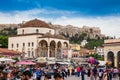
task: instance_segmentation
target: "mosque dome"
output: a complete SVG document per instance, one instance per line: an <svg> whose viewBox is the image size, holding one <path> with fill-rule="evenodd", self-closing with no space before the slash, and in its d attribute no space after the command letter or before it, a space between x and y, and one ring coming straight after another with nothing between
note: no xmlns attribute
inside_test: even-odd
<svg viewBox="0 0 120 80"><path fill-rule="evenodd" d="M45 22L41 20L36 19L32 19L34 20L31 20L27 22L22 23L21 26L22 28L29 27L39 27L50 28L52 27L48 26L50 25Z"/></svg>

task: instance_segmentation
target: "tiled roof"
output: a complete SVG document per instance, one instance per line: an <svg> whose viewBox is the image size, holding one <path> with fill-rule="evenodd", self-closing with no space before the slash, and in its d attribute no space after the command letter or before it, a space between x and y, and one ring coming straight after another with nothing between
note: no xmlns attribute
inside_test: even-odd
<svg viewBox="0 0 120 80"><path fill-rule="evenodd" d="M82 48L81 50L80 48L80 53L89 53L89 50L84 48Z"/></svg>
<svg viewBox="0 0 120 80"><path fill-rule="evenodd" d="M0 48L0 55L9 55L13 56L14 55L18 55L23 54L21 52L10 50L4 48Z"/></svg>
<svg viewBox="0 0 120 80"><path fill-rule="evenodd" d="M104 41L105 44L112 43L120 43L120 39L109 39Z"/></svg>
<svg viewBox="0 0 120 80"><path fill-rule="evenodd" d="M41 20L36 19L32 19L34 20L31 20L27 22L21 24L20 26L24 28L25 27L40 27L51 28L47 23Z"/></svg>

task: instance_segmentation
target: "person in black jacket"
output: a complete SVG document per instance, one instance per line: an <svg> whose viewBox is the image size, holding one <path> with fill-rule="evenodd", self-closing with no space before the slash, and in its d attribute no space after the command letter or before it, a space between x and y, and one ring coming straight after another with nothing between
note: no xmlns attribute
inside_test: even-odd
<svg viewBox="0 0 120 80"><path fill-rule="evenodd" d="M23 75L22 80L31 80L32 73L31 75L30 71L25 71L24 73L23 71L22 77Z"/></svg>
<svg viewBox="0 0 120 80"><path fill-rule="evenodd" d="M109 70L107 74L107 80L112 80L112 72Z"/></svg>
<svg viewBox="0 0 120 80"><path fill-rule="evenodd" d="M120 71L118 75L119 76L119 80L120 80Z"/></svg>
<svg viewBox="0 0 120 80"><path fill-rule="evenodd" d="M87 76L88 75L89 78L90 76L90 67L88 70Z"/></svg>
<svg viewBox="0 0 120 80"><path fill-rule="evenodd" d="M81 80L85 80L85 72L84 68L82 68L81 73Z"/></svg>
<svg viewBox="0 0 120 80"><path fill-rule="evenodd" d="M54 72L54 79L57 80L63 80L63 77L61 73L56 72L55 74Z"/></svg>

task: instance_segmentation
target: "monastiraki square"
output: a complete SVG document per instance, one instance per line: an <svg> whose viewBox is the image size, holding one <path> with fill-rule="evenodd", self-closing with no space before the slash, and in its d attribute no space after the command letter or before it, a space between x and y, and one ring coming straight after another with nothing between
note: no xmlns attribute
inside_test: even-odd
<svg viewBox="0 0 120 80"><path fill-rule="evenodd" d="M94 1L86 0L5 0L0 2L0 80L120 80L120 28L119 30L120 22L120 1L116 0L92 0Z"/></svg>

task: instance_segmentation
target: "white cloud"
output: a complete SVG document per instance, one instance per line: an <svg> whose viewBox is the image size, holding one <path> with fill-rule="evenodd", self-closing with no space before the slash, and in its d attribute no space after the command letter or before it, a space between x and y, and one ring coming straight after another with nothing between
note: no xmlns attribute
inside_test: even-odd
<svg viewBox="0 0 120 80"><path fill-rule="evenodd" d="M114 37L114 36L119 37L120 37L120 28L119 30L120 24L120 16L118 17L119 16L114 17L116 16L112 17L114 16L109 16L107 17L87 17L89 18L83 17L85 18L81 17L75 18L71 18L65 17L67 18L64 17L58 18L55 20L53 20L53 23L58 24L64 24L65 25L70 24L75 26L82 27L84 25L86 25L92 27L100 27L102 33L106 35Z"/></svg>
<svg viewBox="0 0 120 80"><path fill-rule="evenodd" d="M38 18L44 20L48 22L52 22L54 24L68 25L69 24L76 26L81 27L84 25L86 25L92 27L100 27L101 30L103 34L110 36L114 37L112 36L120 37L120 28L119 30L120 24L120 16L112 16L96 17L83 17L81 16L75 17L71 15L75 15L76 13L77 12L61 11L57 10L37 9L32 9L34 10L20 11L15 11L8 13L6 13L0 12L0 24L11 23L21 23L22 21L26 21L31 19ZM51 15L55 16L54 15L58 17L53 18L55 17L51 17ZM69 18L68 16L69 14ZM60 16L57 16L58 15Z"/></svg>

